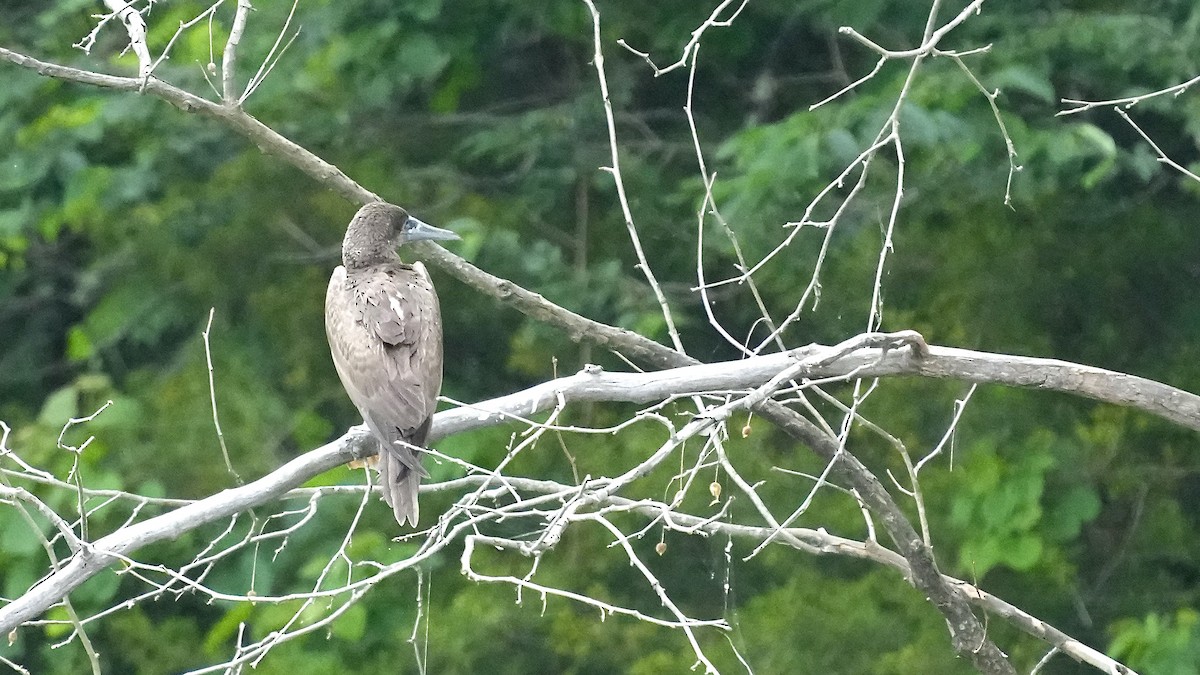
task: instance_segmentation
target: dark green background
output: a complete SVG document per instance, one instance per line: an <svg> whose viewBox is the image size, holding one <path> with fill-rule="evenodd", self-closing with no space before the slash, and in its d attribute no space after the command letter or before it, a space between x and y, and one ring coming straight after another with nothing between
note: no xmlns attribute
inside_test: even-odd
<svg viewBox="0 0 1200 675"><path fill-rule="evenodd" d="M185 114L154 98L57 82L0 64L0 418L15 428L8 446L63 477L71 457L53 446L65 419L116 403L72 441L95 435L81 468L89 485L196 498L230 486L212 426L201 330L215 306L212 342L224 433L240 473L255 478L358 421L332 370L321 322L322 293L354 206L211 120ZM928 61L904 105L906 195L884 284L885 330L919 329L932 343L1082 361L1200 391L1200 185L1161 165L1132 129L1109 110L1058 118L1059 99L1125 96L1181 82L1196 73L1200 10L1189 2L990 2L940 46L959 49L994 45L966 62L998 100L1019 156L1011 209L1002 204L1008 168L1003 140L986 99L948 58ZM381 196L464 235L455 252L572 310L666 341L664 324L632 256L609 175L607 137L593 68L590 18L580 2L313 0L298 7L299 35L246 109ZM1065 396L981 387L956 434L953 471L942 461L922 474L940 565L1146 673L1200 673L1200 461L1195 434L1146 415ZM894 103L908 63L890 63L869 83L813 113L807 108L871 69L877 57L835 31L847 24L892 49L917 45L925 19L925 2L752 1L731 29L711 29L701 47L694 106L721 210L752 259L768 251L814 195L871 140ZM676 599L694 617L725 616L733 633L700 632L721 671L739 672L730 641L760 673L960 673L941 617L895 574L863 563L772 549L745 563L747 544L669 535L667 556L652 555L657 535L637 545ZM683 112L686 69L657 78L615 39L672 62L713 2L600 2L625 181L648 255L674 306L689 352L705 361L737 357L709 328L695 296L695 214L703 192ZM458 573L457 549L430 564L429 673L683 673L695 660L682 635L558 600L513 605L513 588L471 585ZM517 390L592 361L620 364L437 274L446 322L446 395L467 402ZM169 673L228 659L239 620L258 638L279 626L296 607L229 605L190 596L144 603L89 627L108 672ZM327 632L280 646L257 669L267 674L416 672L409 636L415 615L415 575L378 587ZM896 163L884 152L871 182L833 239L820 304L785 336L790 345L839 341L863 329ZM69 46L91 30L100 2L0 3L0 45L49 60L114 74L133 74L119 25L108 26L89 57ZM544 562L539 579L657 613L657 601L598 528L571 533ZM863 411L919 453L939 441L964 384L888 380ZM276 593L310 586L357 506L355 498L333 498L271 565L259 564L257 588ZM763 497L785 514L809 485L766 470L771 464L819 472L809 454L756 422L750 437L729 442L737 465L768 480ZM1175 161L1197 161L1200 102L1192 93L1145 102L1130 113ZM11 510L0 510L0 596L17 597L47 568L44 553ZM639 426L617 437L565 437L583 472L611 475L662 442L661 430ZM824 231L811 230L755 279L776 317L794 306ZM25 629L0 652L39 673L81 673L88 667L78 644L51 651L62 629ZM212 95L201 73L210 56L206 31L186 32L157 75L196 93ZM258 2L242 47L241 82L269 50L290 4ZM352 548L356 558L397 559L396 526L386 508L373 502ZM103 573L71 597L87 615L143 589L136 581ZM488 466L502 458L510 428L447 439L441 449ZM864 537L857 507L830 494L799 524ZM518 474L570 480L570 467L556 443L544 443L511 468ZM988 632L1026 673L1047 648L993 618ZM148 20L153 51L205 3L158 3ZM756 315L742 287L716 292L716 310L736 336L747 333ZM220 530L207 529L137 554L141 560L181 564ZM851 446L878 473L900 465L884 442L857 432ZM217 588L246 591L250 552L223 563L209 580ZM706 238L709 279L732 273L733 254L715 227ZM570 423L611 425L632 410L597 404L567 412ZM483 555L481 565L520 574L525 561ZM91 521L94 535L121 524L117 510ZM1043 673L1089 672L1058 656ZM50 504L69 513L71 494L44 492ZM339 469L322 482L357 482L360 476ZM437 513L449 497L430 497L422 512Z"/></svg>

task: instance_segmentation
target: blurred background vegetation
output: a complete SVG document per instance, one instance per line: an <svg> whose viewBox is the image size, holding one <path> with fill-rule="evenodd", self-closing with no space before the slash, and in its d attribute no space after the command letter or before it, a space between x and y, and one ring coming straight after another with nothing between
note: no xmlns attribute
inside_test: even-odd
<svg viewBox="0 0 1200 675"><path fill-rule="evenodd" d="M331 366L321 322L324 287L354 206L214 122L185 114L153 98L69 85L5 64L0 73L0 417L15 429L7 445L63 477L72 458L54 446L63 422L113 399L113 407L67 440L95 435L80 468L89 485L195 498L231 486L212 425L201 331L213 306L212 346L223 428L238 471L254 478L358 422ZM1033 2L989 3L942 47L994 47L966 61L998 100L1019 156L1011 209L1002 204L1008 168L1003 140L985 99L952 61L929 61L903 109L907 191L885 284L885 330L915 328L936 344L1059 358L1130 372L1200 392L1200 238L1196 184L1165 168L1127 125L1108 110L1056 118L1060 98L1107 98L1158 89L1196 74L1200 6L1184 2ZM298 9L299 35L246 109L388 200L464 235L455 250L483 268L595 319L666 339L661 316L632 258L609 175L607 139L591 59L590 18L581 2L306 0ZM940 565L1146 673L1200 673L1200 461L1195 434L1143 415L1062 396L987 387L977 393L956 436L954 463L923 473ZM877 57L835 33L846 24L891 48L917 45L927 7L894 0L751 2L731 29L710 30L700 52L694 108L722 210L752 259L770 249L812 196L869 142L893 104L908 65L893 62L864 87L812 113L807 108L871 69ZM895 574L863 563L772 549L746 562L747 546L671 535L663 558L643 547L660 578L692 615L727 617L735 631L702 637L722 671L739 672L732 643L759 673L959 673L941 617ZM668 63L713 8L693 0L599 2L626 183L649 257L676 309L689 352L705 361L737 357L709 328L695 294L695 213L703 192L683 111L686 70L655 78L642 60L614 45L618 37ZM466 583L453 552L429 565L428 671L440 673L684 673L694 660L681 635L560 601L514 605L513 589ZM470 402L611 359L438 275L446 323L446 395ZM296 608L213 604L188 597L137 605L89 627L109 672L167 673L225 660L242 620L260 637ZM257 669L268 674L414 672L415 576L378 587L332 628L276 649ZM790 344L839 341L862 330L891 190L877 179L834 238L819 306L785 336ZM0 45L53 61L116 74L133 72L120 26L108 26L90 56L70 47L91 29L101 3L67 0L51 3L0 2ZM540 578L654 612L657 604L598 532L575 532L565 540ZM889 380L863 411L918 451L938 442L965 384ZM329 504L254 581L266 593L313 581L357 505L351 498ZM1173 159L1190 166L1200 157L1200 98L1190 94L1147 101L1131 113ZM0 596L20 596L47 568L43 550L9 509L0 511ZM822 231L810 231L756 279L772 312L786 314L809 276ZM87 661L77 645L51 650L65 630L24 629L0 651L38 673L84 673ZM635 428L622 436L567 439L584 471L607 474L658 443L661 433ZM756 422L753 435L730 443L742 466L820 470L806 453ZM186 32L157 75L196 93L207 94L208 32ZM243 81L270 48L291 4L257 2L241 52ZM357 557L396 559L395 522L374 501L353 546ZM134 581L105 573L71 596L84 615L141 589ZM510 429L448 439L440 449L486 465L502 457ZM864 537L857 509L834 498L819 501L801 524ZM153 51L207 3L158 2L149 18ZM747 335L756 316L741 287L717 291L715 309L737 335ZM989 631L1026 672L1047 648L993 619ZM545 444L513 469L527 475L571 478L563 451ZM185 560L216 532L208 530L139 554L139 559ZM212 586L246 590L253 551L214 571ZM708 278L732 274L733 255L723 237L707 236ZM864 434L853 447L878 472L898 464L889 448ZM807 483L774 473L763 494L778 504L793 504ZM630 410L602 404L568 412L577 422L614 423ZM1043 673L1088 672L1059 656ZM92 521L93 537L121 524L118 514ZM523 564L498 555L481 564L518 571ZM52 504L70 510L71 494L46 494ZM447 497L430 497L422 511L435 514ZM322 480L357 482L343 469Z"/></svg>

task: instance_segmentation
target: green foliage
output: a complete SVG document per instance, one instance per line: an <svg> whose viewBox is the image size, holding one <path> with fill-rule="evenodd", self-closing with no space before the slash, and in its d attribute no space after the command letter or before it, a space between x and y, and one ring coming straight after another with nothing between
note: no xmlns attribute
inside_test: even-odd
<svg viewBox="0 0 1200 675"><path fill-rule="evenodd" d="M927 673L966 673L970 669L943 650L921 648L922 634L932 634L932 628L939 620L936 615L908 601L914 591L896 582L895 576L887 572L854 570L853 577L841 578L848 571L833 563L823 571L807 566L794 570L776 588L758 595L739 612L738 637L744 644L744 653L756 656L756 667L772 673L800 672ZM780 643L800 643L789 649L778 649Z"/></svg>
<svg viewBox="0 0 1200 675"><path fill-rule="evenodd" d="M54 443L67 420L113 405L63 438L75 447L94 436L76 467L88 484L163 496L201 496L231 486L213 425L201 332L214 308L211 342L218 409L235 468L254 478L358 421L331 368L320 322L323 289L352 206L219 125L145 97L63 84L5 64L0 118L0 418L14 427L7 446L61 478L76 458ZM985 96L953 62L929 59L901 112L907 187L884 286L885 328L917 328L934 343L1074 359L1200 389L1195 184L1166 169L1133 130L1107 111L1055 118L1060 99L1126 96L1183 81L1195 71L1200 10L1186 3L1021 3L991 6L949 36L945 49L993 48L962 60L997 99L1017 152L1011 209L1003 204L1008 168L1005 144ZM381 195L465 235L457 250L478 265L590 317L664 340L667 330L632 256L611 176L597 168L611 161L591 60L590 19L582 3L318 1L299 5L300 32L246 109ZM1144 672L1197 673L1200 502L1194 436L1124 411L1037 392L978 391L947 457L923 470L924 496L940 564L1093 645L1102 645ZM915 44L925 20L908 2L750 2L732 28L712 28L697 59L694 109L718 209L750 258L767 253L820 190L871 144L907 76L907 63L889 62L875 79L813 112L807 108L873 68L877 56L833 32L844 24L899 50ZM723 672L740 670L734 648L760 672L958 673L940 617L889 571L771 548L753 558L740 542L726 558L723 541L671 535L660 559L653 532L634 544L689 614L729 619L734 633L699 632ZM667 64L713 8L677 0L659 3L600 2L626 187L650 262L665 286L690 353L708 360L738 355L713 334L695 296L696 211L704 195L682 106L688 73L653 77L640 58L613 45L617 38ZM467 584L453 552L428 562L429 672L683 673L695 660L679 634L553 598L514 605L511 587ZM789 250L755 278L773 316L790 313L828 233L829 250L813 310L784 337L794 343L839 340L862 329L898 165L892 147L874 159L864 189L836 232L804 227ZM469 401L513 390L593 361L619 369L621 362L438 277L447 323L446 395ZM278 628L300 605L212 604L185 595L116 612L91 633L108 672L176 672L229 657L241 623L256 639ZM377 588L325 631L277 648L257 669L266 673L414 672L415 583L402 575ZM69 47L90 29L97 2L10 3L0 24L0 45L79 67L129 75L120 27L108 25L90 56ZM337 496L280 552L241 552L213 569L213 587L267 592L313 584L358 503ZM665 439L662 427L644 423L617 436L548 437L516 459L513 471L560 479L618 473ZM537 579L659 613L643 582L600 530L572 531ZM865 407L916 455L938 443L961 385L886 381ZM750 437L728 443L772 510L788 513L812 483L768 468L820 473L824 465L754 420ZM47 521L0 508L0 595L18 597L45 573ZM1142 103L1130 113L1173 159L1196 167L1200 104L1192 93ZM43 673L87 671L81 649L50 647L68 628L23 629L0 653ZM158 76L198 93L208 92L209 34L200 28L183 34ZM406 551L385 508L372 501L352 545L353 558L395 559ZM252 14L237 81L243 85L269 51L291 4L267 2ZM841 493L822 491L799 524L865 537L859 508ZM446 439L440 450L486 466L506 455L512 428ZM145 588L124 575L101 574L71 597L84 615ZM714 293L714 308L734 336L762 333L742 286ZM158 2L149 20L156 50L202 5ZM873 469L904 476L891 445L857 429L851 442ZM703 250L709 279L735 274L733 251L712 219ZM141 553L147 561L185 561L220 531L207 529ZM594 406L565 413L594 425L623 420L623 406ZM529 561L480 552L480 568L523 575ZM125 504L88 519L92 535L112 531L131 513ZM1041 644L1004 633L1025 671L1041 657ZM664 498L679 488L668 468L646 480L643 497ZM73 493L33 487L56 510L77 513ZM728 477L711 476L684 501L696 513L716 512L703 485ZM362 474L340 469L312 484L359 483ZM229 25L222 13L210 39L220 48ZM430 466L436 479L458 475L454 465ZM828 218L837 204L823 201L811 217ZM1056 659L1046 672L1076 672Z"/></svg>
<svg viewBox="0 0 1200 675"><path fill-rule="evenodd" d="M1164 675L1188 675L1200 672L1200 613L1189 607L1177 611L1174 616L1155 614L1148 615L1142 621L1127 620L1116 623L1113 628L1114 638L1109 651L1114 657L1122 659L1132 667L1147 672L1160 673Z"/></svg>
<svg viewBox="0 0 1200 675"><path fill-rule="evenodd" d="M974 578L982 578L994 567L1002 565L1016 571L1030 571L1040 563L1045 564L1055 548L1073 540L1080 534L1081 526L1093 520L1099 513L1101 504L1093 488L1083 484L1071 485L1056 493L1047 493L1047 477L1062 457L1061 440L1045 432L1035 431L1021 444L1001 452L994 442L984 438L964 449L956 471L961 471L968 479L950 498L949 523L961 532L958 569Z"/></svg>

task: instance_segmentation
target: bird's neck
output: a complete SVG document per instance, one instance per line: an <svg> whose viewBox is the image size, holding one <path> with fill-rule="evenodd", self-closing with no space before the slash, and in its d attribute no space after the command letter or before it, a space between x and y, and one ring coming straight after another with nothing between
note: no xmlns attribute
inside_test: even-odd
<svg viewBox="0 0 1200 675"><path fill-rule="evenodd" d="M343 265L349 270L360 270L380 265L393 264L401 264L401 260L397 252L385 245L383 246L344 246L342 253Z"/></svg>

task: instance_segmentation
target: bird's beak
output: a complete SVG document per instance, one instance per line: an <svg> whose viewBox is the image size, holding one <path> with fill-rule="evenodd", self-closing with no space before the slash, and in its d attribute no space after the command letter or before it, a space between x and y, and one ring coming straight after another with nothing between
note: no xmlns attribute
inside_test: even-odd
<svg viewBox="0 0 1200 675"><path fill-rule="evenodd" d="M410 216L405 224L405 239L410 242L414 241L429 240L459 240L460 236L452 231L432 226L417 219Z"/></svg>

